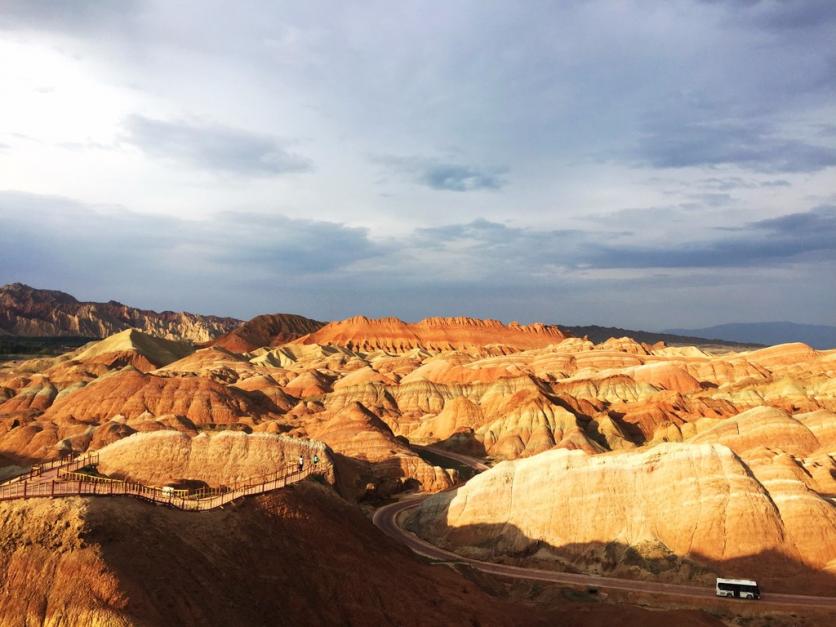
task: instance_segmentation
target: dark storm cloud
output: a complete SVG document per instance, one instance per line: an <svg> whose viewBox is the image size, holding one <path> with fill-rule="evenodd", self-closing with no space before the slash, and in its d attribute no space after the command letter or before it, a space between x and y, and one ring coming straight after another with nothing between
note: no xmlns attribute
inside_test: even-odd
<svg viewBox="0 0 836 627"><path fill-rule="evenodd" d="M758 2L745 2L744 10L739 17L766 29L778 31L791 30L795 31L814 28L826 29L836 23L836 3L830 0L777 1L773 0L762 0Z"/></svg>
<svg viewBox="0 0 836 627"><path fill-rule="evenodd" d="M210 220L190 221L168 216L142 215L112 208L105 211L69 199L13 192L0 192L0 248L3 258L3 271L10 276L29 276L33 271L45 274L86 276L104 284L131 281L177 280L189 289L198 290L202 284L233 281L250 273L286 280L293 276L314 276L334 272L355 262L384 254L385 249L369 240L366 230L323 221L299 220L273 215L225 213Z"/></svg>
<svg viewBox="0 0 836 627"><path fill-rule="evenodd" d="M404 176L417 184L437 190L462 192L480 190L497 190L502 188L506 183L504 176L507 171L505 167L483 167L416 157L402 157L389 155L372 159L396 173Z"/></svg>
<svg viewBox="0 0 836 627"><path fill-rule="evenodd" d="M245 264L255 267L278 268L286 272L319 273L336 271L360 260L380 256L387 252L387 247L371 242L366 229L350 227L332 222L292 219L282 215L264 215L240 213L223 213L218 216L218 229L211 229L211 239L216 240L221 233L223 241L216 241L217 249L209 253L211 258L219 262L238 265ZM241 246L223 245L230 240L244 242Z"/></svg>
<svg viewBox="0 0 836 627"><path fill-rule="evenodd" d="M791 214L775 218L751 222L741 227L720 230L728 232L730 236L709 241L685 242L675 246L661 246L650 248L631 246L592 246L588 259L593 266L618 268L673 268L754 267L764 264L786 264L797 260L830 261L836 260L836 206L822 206L807 212Z"/></svg>
<svg viewBox="0 0 836 627"><path fill-rule="evenodd" d="M422 247L434 250L470 254L474 264L487 268L499 267L514 268L522 271L547 265L562 266L568 269L678 269L726 267L730 268L753 267L766 263L775 264L789 263L799 259L836 260L836 206L823 206L804 213L790 214L776 218L751 222L733 229L718 229L718 235L713 239L647 247L629 243L603 244L628 234L624 232L601 232L577 230L544 230L517 228L482 220L466 224L417 230L413 237Z"/></svg>
<svg viewBox="0 0 836 627"><path fill-rule="evenodd" d="M497 173L480 171L468 166L452 164L428 165L419 175L417 180L429 187L439 190L460 191L468 191L480 189L499 189L504 183Z"/></svg>
<svg viewBox="0 0 836 627"><path fill-rule="evenodd" d="M642 137L639 146L640 156L655 168L680 168L698 166L734 165L755 170L769 172L812 172L836 165L836 148L780 136L763 124L744 122L666 122L652 125Z"/></svg>
<svg viewBox="0 0 836 627"><path fill-rule="evenodd" d="M768 30L779 31L790 31L825 28L836 21L836 4L829 0L698 0L701 4L718 6L726 10L733 21L742 26L754 26Z"/></svg>
<svg viewBox="0 0 836 627"><path fill-rule="evenodd" d="M649 301L663 303L681 289L723 291L717 286L730 283L752 299L770 284L763 268L793 266L793 276L824 276L836 263L836 207L828 206L749 223L720 231L710 240L672 242L644 248L634 245L629 232L524 228L481 219L465 223L420 229L380 244L365 230L331 222L294 219L279 215L225 213L208 220L194 221L93 207L64 198L0 192L0 282L22 281L45 287L59 287L98 299L116 298L132 304L248 316L261 311L293 310L324 318L360 312L374 315L392 313L412 318L439 312L549 319L550 303L572 302L593 313L604 292L639 317ZM786 288L801 297L829 303L828 297L806 292L785 277ZM689 320L686 307L668 320ZM735 272L705 274L713 268L735 268ZM608 321L591 313L578 321ZM509 294L525 297L518 306Z"/></svg>
<svg viewBox="0 0 836 627"><path fill-rule="evenodd" d="M558 230L552 229L542 230L519 228L482 219L477 219L469 223L417 229L410 238L423 248L438 250L460 250L472 253L482 262L492 258L500 264L515 262L529 263L535 259L542 261L566 263L570 250L576 250L576 244L587 240L587 232L567 229Z"/></svg>
<svg viewBox="0 0 836 627"><path fill-rule="evenodd" d="M751 222L749 226L754 229L771 233L774 237L785 238L800 238L804 244L811 248L823 248L836 249L836 206L821 206L807 212L792 213L778 217Z"/></svg>
<svg viewBox="0 0 836 627"><path fill-rule="evenodd" d="M127 140L152 157L161 157L189 163L204 169L238 175L261 176L271 176L288 173L309 171L312 167L307 159L289 151L284 143L272 137L222 126L158 120L138 115L132 115L126 120Z"/></svg>
<svg viewBox="0 0 836 627"><path fill-rule="evenodd" d="M0 28L26 28L73 32L110 27L126 22L140 13L145 3L143 0L4 0L0 9Z"/></svg>

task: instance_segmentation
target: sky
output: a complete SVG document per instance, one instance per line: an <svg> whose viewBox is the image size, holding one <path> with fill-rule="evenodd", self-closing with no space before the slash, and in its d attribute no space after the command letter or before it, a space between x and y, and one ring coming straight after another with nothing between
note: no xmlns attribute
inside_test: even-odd
<svg viewBox="0 0 836 627"><path fill-rule="evenodd" d="M0 0L0 284L14 282L69 292L80 299L247 318L264 312L293 312L324 320L360 314L417 320L430 315L468 315L529 322L612 325L650 330L745 321L791 320L800 323L836 324L836 37L836 4L830 0L495 2L485 0L342 2L87 0Z"/></svg>

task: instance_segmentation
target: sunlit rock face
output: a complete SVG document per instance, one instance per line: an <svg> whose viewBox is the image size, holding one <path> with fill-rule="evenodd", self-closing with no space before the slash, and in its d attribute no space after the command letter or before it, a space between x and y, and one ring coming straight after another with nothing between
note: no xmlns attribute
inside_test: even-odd
<svg viewBox="0 0 836 627"><path fill-rule="evenodd" d="M257 415L266 418L274 415L275 407L263 399L251 397L247 393L232 386L228 386L208 378L193 376L177 376L165 377L142 373L129 368L90 383L83 388L55 402L43 415L43 419L59 423L75 420L95 424L100 423L116 415L121 415L133 420L147 412L154 416L169 414L183 415L196 424L232 424Z"/></svg>
<svg viewBox="0 0 836 627"><path fill-rule="evenodd" d="M782 563L785 575L824 586L836 567L836 507L816 490L822 488L794 456L764 448L751 450L750 457L741 457L726 446L715 443L693 444L662 444L642 451L591 455L583 451L553 450L525 459L502 463L454 491L436 495L421 505L411 520L411 527L433 542L482 558L543 559L582 565L594 555L598 560L593 569L606 569L606 547L625 547L650 560L655 555L668 555L727 574L745 566L749 574L777 579ZM799 434L786 432L776 445L800 445ZM666 574L672 579L692 577L693 569L678 568ZM817 443L805 441L814 451Z"/></svg>
<svg viewBox="0 0 836 627"><path fill-rule="evenodd" d="M309 344L335 344L359 350L380 350L403 352L418 348L433 351L483 349L494 344L513 350L540 347L559 342L567 336L556 326L540 324L522 325L515 323L505 325L495 320L484 320L464 317L446 318L428 318L417 323L407 323L396 318L369 319L364 316L357 316L338 322L334 322L298 341Z"/></svg>
<svg viewBox="0 0 836 627"><path fill-rule="evenodd" d="M655 540L680 553L697 552L720 558L752 551L751 538L758 535L757 546L774 547L783 541L777 514L764 490L749 474L732 452L723 446L662 445L646 452L591 456L582 451L550 451L525 460L504 463L472 480L454 493L439 495L421 507L418 523L426 532L449 543L479 546L492 539L496 552L522 552L530 542L543 541L553 546L620 540L633 545ZM712 524L728 514L741 525L732 543L725 543L723 536L733 531ZM713 495L701 503L700 494Z"/></svg>
<svg viewBox="0 0 836 627"><path fill-rule="evenodd" d="M317 469L333 482L334 477L331 453L322 442L265 433L249 434L235 432L205 433L192 437L187 433L170 430L161 430L153 432L136 434L114 442L99 451L99 471L111 476L159 486L169 482L185 479L201 481L212 487L232 486L236 483L251 482L281 470L294 467L301 455L306 466L313 465L313 455L317 456Z"/></svg>
<svg viewBox="0 0 836 627"><path fill-rule="evenodd" d="M352 490L359 495L370 489L384 495L405 487L411 481L429 491L441 490L453 486L456 478L454 473L428 464L393 434L389 426L359 403L354 403L334 413L324 412L322 422L309 425L308 430L314 438L327 443L331 449L345 460L343 467L349 476L345 480L353 485Z"/></svg>

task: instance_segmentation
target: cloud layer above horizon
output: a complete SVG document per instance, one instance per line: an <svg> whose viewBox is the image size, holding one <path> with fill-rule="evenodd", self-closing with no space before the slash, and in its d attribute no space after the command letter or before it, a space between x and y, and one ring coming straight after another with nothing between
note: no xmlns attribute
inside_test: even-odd
<svg viewBox="0 0 836 627"><path fill-rule="evenodd" d="M345 6L331 3L201 2L56 2L13 0L0 8L0 81L0 283L20 281L94 300L116 299L139 306L247 316L267 311L292 311L323 319L360 313L416 319L428 315L468 315L574 324L593 323L652 329L780 319L836 324L836 46L836 5L828 1L789 3L767 0L729 3L683 0L651 6L643 2L527 3L520 5L466 1L445 4L366 2Z"/></svg>

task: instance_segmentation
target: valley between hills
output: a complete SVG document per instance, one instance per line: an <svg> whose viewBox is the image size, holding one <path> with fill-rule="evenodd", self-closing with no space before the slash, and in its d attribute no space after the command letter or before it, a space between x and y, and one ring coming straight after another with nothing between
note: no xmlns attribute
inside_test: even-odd
<svg viewBox="0 0 836 627"><path fill-rule="evenodd" d="M103 335L65 353L0 361L0 480L11 481L41 464L95 452L96 464L80 468L71 481L108 487L129 482L183 495L202 490L219 494L318 455L316 473L289 486L240 498L198 514L122 496L11 497L0 502L0 624L463 624L826 625L834 610L827 598L815 604L731 602L710 598L716 576L755 578L766 594L836 597L836 350L817 350L799 343L760 348L675 346L614 337L596 343L551 324L519 324L469 318L429 318L416 323L359 316L327 323L288 314L264 315L247 322L84 303L17 285L3 287L0 318L7 335ZM617 586L537 582L479 571L475 563L656 584L645 592L618 591ZM404 534L436 547L448 557L421 558L371 524L373 512L419 492L422 499L393 520ZM708 599L688 599L658 594L661 584L706 589Z"/></svg>

